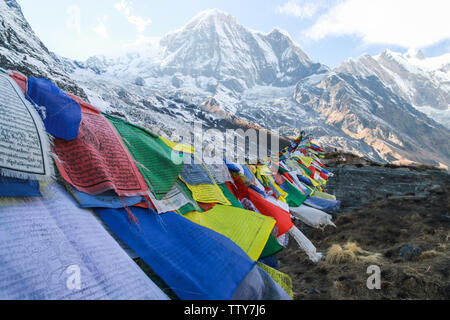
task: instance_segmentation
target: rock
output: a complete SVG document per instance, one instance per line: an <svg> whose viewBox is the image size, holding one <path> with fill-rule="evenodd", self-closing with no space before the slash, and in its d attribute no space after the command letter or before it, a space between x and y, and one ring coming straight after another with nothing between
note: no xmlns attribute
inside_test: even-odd
<svg viewBox="0 0 450 320"><path fill-rule="evenodd" d="M441 195L447 193L446 186L450 185L450 175L445 171L429 169L412 168L404 168L391 166L375 165L366 165L360 168L353 164L364 161L360 159L349 159L345 160L350 163L341 167L338 159L328 162L328 165L335 175L330 178L327 184L327 189L328 193L333 194L340 200L342 200L342 213L350 212L367 204L375 200L387 199L397 201L416 201L423 202L431 196L436 195Z"/></svg>
<svg viewBox="0 0 450 320"><path fill-rule="evenodd" d="M13 70L18 71L28 77L47 78L57 85L63 90L78 96L84 100L88 100L85 92L78 84L74 82L68 72L69 68L73 70L73 63L64 58L57 56L49 51L48 49L36 35L22 13L20 6L16 0L9 0L0 2L0 64L4 70Z"/></svg>
<svg viewBox="0 0 450 320"><path fill-rule="evenodd" d="M184 82L182 79L176 76L173 76L172 81L172 85L176 88L181 88L183 86Z"/></svg>
<svg viewBox="0 0 450 320"><path fill-rule="evenodd" d="M310 287L306 290L307 294L321 294L321 291L313 287Z"/></svg>
<svg viewBox="0 0 450 320"><path fill-rule="evenodd" d="M145 84L145 80L141 77L137 77L135 80L135 84L138 86L144 86Z"/></svg>
<svg viewBox="0 0 450 320"><path fill-rule="evenodd" d="M413 244L409 244L400 248L400 254L405 260L410 261L414 259L419 256L422 252L422 251L418 246Z"/></svg>
<svg viewBox="0 0 450 320"><path fill-rule="evenodd" d="M443 194L445 191L443 187L443 186L436 184L432 185L428 190L431 192L433 192L439 194Z"/></svg>

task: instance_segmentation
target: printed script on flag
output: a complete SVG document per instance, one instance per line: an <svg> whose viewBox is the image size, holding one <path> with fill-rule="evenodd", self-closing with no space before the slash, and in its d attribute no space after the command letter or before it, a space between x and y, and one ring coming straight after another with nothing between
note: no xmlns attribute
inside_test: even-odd
<svg viewBox="0 0 450 320"><path fill-rule="evenodd" d="M21 91L13 80L6 75L0 73L0 175L16 178L46 180L51 176L48 139L40 117L31 105L25 100Z"/></svg>
<svg viewBox="0 0 450 320"><path fill-rule="evenodd" d="M57 165L64 179L80 191L93 195L97 195L109 190L113 190L120 196L129 196L146 195L148 190L146 183L138 169L134 161L123 144L121 139L112 126L103 116L87 112L83 112L78 138L71 141L65 141L61 139L55 139L54 144L54 150L57 156Z"/></svg>
<svg viewBox="0 0 450 320"><path fill-rule="evenodd" d="M145 274L108 233L90 211L78 208L73 198L59 185L49 185L50 191L54 196L49 199L38 198L31 200L17 200L17 203L10 206L0 206L0 259L1 263L0 284L0 300L8 299L17 300L167 300L168 298Z"/></svg>

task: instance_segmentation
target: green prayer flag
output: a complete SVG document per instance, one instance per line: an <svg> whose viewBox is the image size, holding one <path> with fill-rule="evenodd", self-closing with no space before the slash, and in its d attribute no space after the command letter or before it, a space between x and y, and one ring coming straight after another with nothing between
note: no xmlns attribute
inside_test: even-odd
<svg viewBox="0 0 450 320"><path fill-rule="evenodd" d="M312 171L308 168L301 164L299 164L300 166L310 178L311 174L312 176Z"/></svg>
<svg viewBox="0 0 450 320"><path fill-rule="evenodd" d="M220 184L219 187L222 191L226 198L230 201L232 206L237 208L244 209L244 208L240 202L233 194L229 189L226 184Z"/></svg>
<svg viewBox="0 0 450 320"><path fill-rule="evenodd" d="M184 206L178 210L177 210L179 214L184 215L185 215L190 212L195 211L200 212L204 212L204 211L197 203L192 197L192 193L182 181L178 180L177 183L181 190L188 199L192 201L192 203L189 203Z"/></svg>
<svg viewBox="0 0 450 320"><path fill-rule="evenodd" d="M150 190L154 195L157 200L162 200L164 197L172 188L177 181L179 175L184 165L183 160L183 154L173 150L157 135L141 127L129 123L123 120L111 116L105 115L106 118L113 124L136 163L141 173L145 179L148 185ZM176 159L175 163L172 159L172 155Z"/></svg>
<svg viewBox="0 0 450 320"><path fill-rule="evenodd" d="M283 247L281 246L273 235L270 235L267 243L261 254L260 259L264 259L268 257L272 256L282 251L283 249Z"/></svg>
<svg viewBox="0 0 450 320"><path fill-rule="evenodd" d="M290 207L299 207L307 200L308 196L304 194L295 186L288 181L286 181L283 185L288 189L284 191L288 193L288 197L286 199L287 202Z"/></svg>

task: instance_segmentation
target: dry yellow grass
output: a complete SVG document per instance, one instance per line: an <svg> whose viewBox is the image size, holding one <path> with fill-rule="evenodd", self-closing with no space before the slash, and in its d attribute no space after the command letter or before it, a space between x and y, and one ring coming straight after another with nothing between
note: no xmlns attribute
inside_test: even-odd
<svg viewBox="0 0 450 320"><path fill-rule="evenodd" d="M430 251L426 251L422 252L420 256L419 255L419 260L423 260L430 259L436 257L439 253L435 250L428 250Z"/></svg>
<svg viewBox="0 0 450 320"><path fill-rule="evenodd" d="M330 264L339 264L352 262L356 262L357 258L354 252L350 250L346 249L344 249L339 245L334 244L328 251L326 259L326 262Z"/></svg>
<svg viewBox="0 0 450 320"><path fill-rule="evenodd" d="M382 259L382 255L378 253L374 253L366 256L362 256L358 257L358 259L364 262L375 263L380 263Z"/></svg>
<svg viewBox="0 0 450 320"><path fill-rule="evenodd" d="M366 252L358 246L356 242L348 242L348 243L344 245L344 248L353 252L356 254L363 254Z"/></svg>
<svg viewBox="0 0 450 320"><path fill-rule="evenodd" d="M328 251L325 261L329 264L334 264L355 263L359 261L363 262L378 263L380 262L382 258L381 254L377 253L372 253L368 251L364 250L358 246L356 242L348 242L343 246L336 244L332 245Z"/></svg>

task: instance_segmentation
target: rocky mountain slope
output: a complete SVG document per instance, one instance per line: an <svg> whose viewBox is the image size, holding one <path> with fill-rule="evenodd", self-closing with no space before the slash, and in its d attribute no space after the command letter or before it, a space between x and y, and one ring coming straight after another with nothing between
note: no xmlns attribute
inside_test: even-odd
<svg viewBox="0 0 450 320"><path fill-rule="evenodd" d="M371 202L378 201L383 201L387 199L394 201L412 200L418 203L425 201L434 195L439 194L448 194L447 188L450 184L450 176L448 172L431 167L423 166L411 167L413 166L398 166L387 164L376 163L366 159L349 154L337 153L329 153L325 161L334 173L334 176L327 185L327 191L335 195L338 199L342 199L342 208L341 213L348 213L358 209ZM445 207L450 199L446 198L446 200L441 204Z"/></svg>
<svg viewBox="0 0 450 320"><path fill-rule="evenodd" d="M420 111L426 114L431 118L450 129L450 54L445 55L433 58L425 58L421 51L413 51L411 50L404 54L396 53L389 50L386 50L379 55L372 57L368 55L364 55L355 60L351 59L343 63L337 70L348 74L366 77L373 75L377 77L388 87L401 97Z"/></svg>
<svg viewBox="0 0 450 320"><path fill-rule="evenodd" d="M363 156L367 156L373 160L407 164L412 162L436 165L444 164L448 167L450 156L450 148L448 143L450 136L450 131L429 118L415 109L405 100L388 88L375 76L363 77L334 72L314 84L299 82L295 89L295 99L301 105L317 114L328 127L319 127L318 130L310 129L316 136L321 136L321 142ZM348 140L359 143L358 150L348 148Z"/></svg>
<svg viewBox="0 0 450 320"><path fill-rule="evenodd" d="M115 101L102 97L109 91L91 85L97 81L113 83L123 87L128 83L127 91L149 98L157 92L190 104L200 105L207 101L215 101L209 111L219 109L223 112L211 114L218 118L224 112L267 129L279 131L282 136L297 136L299 128L308 129L322 144L369 157L373 160L403 163L426 163L444 167L450 165L450 150L447 142L450 137L449 129L432 120L412 106L409 97L395 91L383 79L372 73L350 72L342 66L334 70L313 62L290 38L286 33L276 29L266 35L240 26L231 15L217 10L208 10L191 19L184 27L165 36L158 42L153 42L122 56L113 58L94 57L72 69L72 75L78 81L100 93L98 100ZM444 102L438 98L448 91L443 81L441 91L431 92L440 103L435 106L442 109ZM424 86L446 77L423 79Z"/></svg>
<svg viewBox="0 0 450 320"><path fill-rule="evenodd" d="M323 66L317 63L313 63L309 58L289 37L276 28L268 34L264 34L249 30L239 24L230 14L214 9L202 12L191 20L181 29L165 36L160 43L164 49L160 67L161 74L173 74L178 73L193 77L203 76L215 78L219 85L236 92L243 91L256 85L272 85L278 87L294 85L298 80L322 70Z"/></svg>
<svg viewBox="0 0 450 320"><path fill-rule="evenodd" d="M28 76L43 77L50 79L56 83L62 88L82 97L86 97L83 91L62 68L59 62L35 34L23 15L20 7L15 0L0 0L0 67L19 71Z"/></svg>
<svg viewBox="0 0 450 320"><path fill-rule="evenodd" d="M49 51L36 35L24 17L19 4L14 0L0 0L0 68L19 71L28 76L42 77L50 79L63 89L89 101L104 111L120 116L149 128L153 131L175 140L187 136L191 138L193 120L201 123L205 129L218 128L225 129L238 129L247 130L255 125L232 115L225 117L217 112L213 112L178 96L166 91L147 93L147 89L138 80L142 78L132 74L129 82L129 72L123 71L121 81L113 81L112 77L105 82L103 78L94 76L102 73L101 68L108 66L120 69L120 62L123 58L108 64L105 59L102 63L96 56L85 63L74 61L57 55ZM84 71L90 75L87 79L77 77L77 72L81 73ZM285 138L281 138L281 145L288 143ZM133 61L125 59L126 66ZM269 142L271 136L269 131Z"/></svg>
<svg viewBox="0 0 450 320"><path fill-rule="evenodd" d="M190 135L193 121L201 122L206 129L261 128L276 131L282 136L295 137L301 129L311 132L322 144L383 162L407 163L416 162L445 167L450 165L450 131L413 107L413 103L419 105L418 95L410 96L397 89L389 79L401 77L403 73L393 76L393 71L388 71L388 76L348 63L334 70L312 61L286 33L277 29L265 34L242 27L230 14L215 10L208 10L200 13L180 29L172 32L161 39L130 48L123 54L93 57L84 62L70 60L50 53L32 31L14 0L0 0L2 25L0 56L3 68L16 69L30 75L39 74L54 80L73 93L85 92L91 102L104 111L122 116L175 140L181 135ZM418 90L421 83L430 96L423 104L430 103L436 108L444 110L448 92L447 69L445 65L429 72L429 77L415 77L410 91ZM413 77L410 71L406 77ZM389 62L378 62L385 65Z"/></svg>
<svg viewBox="0 0 450 320"><path fill-rule="evenodd" d="M104 74L112 74L122 77L133 77L138 76L151 82L151 78L171 77L170 81L173 87L178 88L188 86L191 81L195 80L194 86L211 94L216 94L225 91L235 96L256 85L282 87L293 86L300 80L310 75L324 72L328 69L319 63L315 63L291 40L289 36L279 29L273 29L271 33L265 34L250 30L238 24L234 17L227 13L218 10L212 9L200 13L189 21L183 28L168 34L159 41L150 42L143 46L132 49L128 54L117 57L96 56L87 60L85 66L97 73Z"/></svg>

